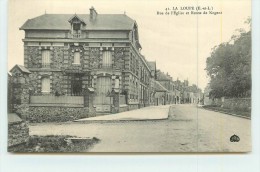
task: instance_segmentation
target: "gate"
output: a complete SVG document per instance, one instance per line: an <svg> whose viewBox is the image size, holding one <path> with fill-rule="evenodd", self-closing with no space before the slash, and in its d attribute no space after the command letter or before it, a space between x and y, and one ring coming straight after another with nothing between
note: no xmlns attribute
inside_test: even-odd
<svg viewBox="0 0 260 172"><path fill-rule="evenodd" d="M111 97L109 97L109 93L110 93L112 89L111 78L109 77L98 77L97 80L97 85L96 94L94 98L94 106L96 107L96 111L99 112L111 112L111 106L113 103L113 98Z"/></svg>

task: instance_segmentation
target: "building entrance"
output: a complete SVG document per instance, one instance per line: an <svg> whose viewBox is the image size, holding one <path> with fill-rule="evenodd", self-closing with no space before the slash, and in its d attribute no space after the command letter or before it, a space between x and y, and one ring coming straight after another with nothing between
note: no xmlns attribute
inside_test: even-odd
<svg viewBox="0 0 260 172"><path fill-rule="evenodd" d="M110 77L98 77L97 80L96 94L94 98L94 106L96 107L96 111L99 112L111 112L111 105L113 104L113 100L111 96L110 98L109 96L112 90L112 86L111 79Z"/></svg>

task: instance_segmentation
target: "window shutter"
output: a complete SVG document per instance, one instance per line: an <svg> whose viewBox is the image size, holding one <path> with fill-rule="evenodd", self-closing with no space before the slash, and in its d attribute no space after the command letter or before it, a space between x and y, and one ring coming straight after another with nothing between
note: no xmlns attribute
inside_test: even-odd
<svg viewBox="0 0 260 172"><path fill-rule="evenodd" d="M42 92L46 92L49 93L50 91L50 79L45 77L45 78L42 79Z"/></svg>
<svg viewBox="0 0 260 172"><path fill-rule="evenodd" d="M42 53L42 67L50 67L50 50L43 50Z"/></svg>
<svg viewBox="0 0 260 172"><path fill-rule="evenodd" d="M111 67L112 63L112 56L111 51L104 51L103 54L102 66L105 67Z"/></svg>
<svg viewBox="0 0 260 172"><path fill-rule="evenodd" d="M80 64L80 52L75 52L74 55L74 63L76 64Z"/></svg>

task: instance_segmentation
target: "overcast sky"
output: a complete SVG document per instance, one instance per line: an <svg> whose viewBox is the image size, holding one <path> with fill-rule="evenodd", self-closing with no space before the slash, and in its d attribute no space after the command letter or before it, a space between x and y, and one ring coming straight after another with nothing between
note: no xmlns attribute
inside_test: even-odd
<svg viewBox="0 0 260 172"><path fill-rule="evenodd" d="M89 14L89 8L93 5L99 14L123 14L125 11L128 16L137 21L139 33L140 42L143 48L141 52L148 60L157 62L157 68L170 74L174 80L178 78L181 80L188 79L191 84L198 84L200 88L204 89L206 85L209 81L204 70L206 66L206 59L210 54L212 48L222 42L228 41L235 32L236 29L246 27L244 22L251 14L251 0L178 0L174 1L158 0L141 0L137 1L115 0L104 1L74 0L10 0L9 4L8 45L8 67L9 71L15 64L23 64L23 45L24 31L18 30L27 19L33 18L46 13L52 14L53 13ZM222 15L185 15L175 16L157 15L157 11L164 12L164 8L176 6L195 6L198 4L213 7L215 11L222 11Z"/></svg>

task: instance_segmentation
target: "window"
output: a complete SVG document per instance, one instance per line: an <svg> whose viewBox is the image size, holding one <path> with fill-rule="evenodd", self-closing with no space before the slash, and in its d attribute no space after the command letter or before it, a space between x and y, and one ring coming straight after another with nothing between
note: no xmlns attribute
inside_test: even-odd
<svg viewBox="0 0 260 172"><path fill-rule="evenodd" d="M77 31L81 29L81 23L75 23L73 24L73 28L76 32Z"/></svg>
<svg viewBox="0 0 260 172"><path fill-rule="evenodd" d="M75 52L74 55L74 64L80 64L80 52Z"/></svg>
<svg viewBox="0 0 260 172"><path fill-rule="evenodd" d="M115 79L115 89L119 89L119 79Z"/></svg>
<svg viewBox="0 0 260 172"><path fill-rule="evenodd" d="M103 52L102 67L107 68L111 67L112 65L112 56L111 51L105 51Z"/></svg>
<svg viewBox="0 0 260 172"><path fill-rule="evenodd" d="M42 92L45 93L50 93L50 79L48 77L44 77L43 79L42 77Z"/></svg>
<svg viewBox="0 0 260 172"><path fill-rule="evenodd" d="M49 68L50 66L50 50L43 50L42 53L42 67L45 68Z"/></svg>
<svg viewBox="0 0 260 172"><path fill-rule="evenodd" d="M74 23L73 26L73 38L80 38L81 36L81 23Z"/></svg>
<svg viewBox="0 0 260 172"><path fill-rule="evenodd" d="M80 96L82 93L82 75L78 74L74 74L71 79L71 95L74 96Z"/></svg>

